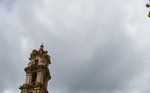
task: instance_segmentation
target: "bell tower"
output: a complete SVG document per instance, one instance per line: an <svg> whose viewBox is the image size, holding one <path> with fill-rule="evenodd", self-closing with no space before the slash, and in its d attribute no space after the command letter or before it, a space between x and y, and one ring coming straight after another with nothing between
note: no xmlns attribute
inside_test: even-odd
<svg viewBox="0 0 150 93"><path fill-rule="evenodd" d="M50 56L49 57L48 52L46 49L44 52L44 48L43 44L41 45L39 50L33 50L31 54L30 55L30 59L29 57L30 63L29 61L28 66L24 69L26 73L26 78L25 82L22 86L21 85L19 89L21 90L21 93L49 93L47 89L48 83L48 82L51 78L51 77L48 67L50 63L51 65Z"/></svg>

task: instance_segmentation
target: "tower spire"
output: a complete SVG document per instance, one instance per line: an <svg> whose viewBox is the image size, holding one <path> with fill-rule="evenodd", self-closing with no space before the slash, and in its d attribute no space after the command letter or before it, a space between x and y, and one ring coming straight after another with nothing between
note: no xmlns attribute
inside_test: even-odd
<svg viewBox="0 0 150 93"><path fill-rule="evenodd" d="M39 51L38 51L34 49L30 55L30 62L29 62L27 67L25 69L26 75L26 79L24 84L20 87L21 91L21 93L48 93L47 89L48 83L48 82L51 78L51 77L48 66L49 66L50 63L51 65L50 56L48 55L48 51L43 49L44 48L43 43L42 43L40 47Z"/></svg>

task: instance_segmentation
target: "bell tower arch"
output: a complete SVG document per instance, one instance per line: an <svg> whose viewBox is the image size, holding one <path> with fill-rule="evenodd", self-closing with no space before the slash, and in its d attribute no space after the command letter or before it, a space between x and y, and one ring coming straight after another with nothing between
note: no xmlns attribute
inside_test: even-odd
<svg viewBox="0 0 150 93"><path fill-rule="evenodd" d="M50 63L51 65L50 56L49 57L48 52L46 49L44 52L44 47L45 46L41 45L39 50L33 50L31 54L30 55L30 59L29 57L30 62L29 62L27 67L24 69L26 73L26 78L25 82L22 86L21 85L19 89L21 90L21 93L48 93L47 86L48 86L48 82L51 78L51 77L48 67Z"/></svg>

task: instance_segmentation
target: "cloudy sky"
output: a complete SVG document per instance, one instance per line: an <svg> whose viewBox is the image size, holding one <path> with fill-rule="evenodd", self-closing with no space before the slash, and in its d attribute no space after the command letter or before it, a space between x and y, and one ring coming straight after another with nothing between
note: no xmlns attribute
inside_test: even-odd
<svg viewBox="0 0 150 93"><path fill-rule="evenodd" d="M48 91L51 93L150 93L150 25L150 20L147 16L149 10L144 6L149 0L0 0L0 70L0 93L20 93L19 86L25 82L25 74L24 69L29 61L28 59L30 54L33 49L38 49L41 43L44 42L45 49L49 51L52 63L49 68L51 73L52 78L49 82Z"/></svg>

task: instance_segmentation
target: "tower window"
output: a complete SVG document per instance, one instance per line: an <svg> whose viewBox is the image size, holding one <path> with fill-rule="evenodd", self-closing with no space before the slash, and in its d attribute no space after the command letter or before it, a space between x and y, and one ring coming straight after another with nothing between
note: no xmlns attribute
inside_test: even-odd
<svg viewBox="0 0 150 93"><path fill-rule="evenodd" d="M35 64L38 65L38 60L35 60Z"/></svg>
<svg viewBox="0 0 150 93"><path fill-rule="evenodd" d="M32 83L35 84L37 76L37 72L33 72L32 75Z"/></svg>

